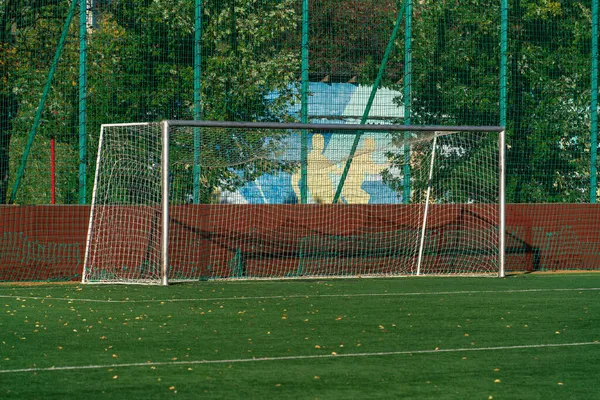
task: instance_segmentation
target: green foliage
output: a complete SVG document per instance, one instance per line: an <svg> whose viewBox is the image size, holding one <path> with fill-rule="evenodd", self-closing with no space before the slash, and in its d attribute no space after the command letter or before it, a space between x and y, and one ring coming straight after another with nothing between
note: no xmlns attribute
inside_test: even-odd
<svg viewBox="0 0 600 400"><path fill-rule="evenodd" d="M235 192L238 188L249 182L253 181L266 174L276 175L283 172L293 173L298 167L298 162L284 160L282 156L285 144L284 140L290 137L290 132L285 131L271 130L223 129L205 128L199 129L185 128L173 130L171 146L171 164L173 193L172 202L177 203L183 203L190 202L193 192L193 159L194 151L193 136L195 132L200 132L201 143L200 150L200 163L199 167L201 172L199 202L205 204L218 202L219 191Z"/></svg>
<svg viewBox="0 0 600 400"><path fill-rule="evenodd" d="M411 203L425 203L428 186L430 187L430 202L439 204L460 203L486 203L493 204L498 202L498 155L497 134L455 132L454 134L439 136L436 140L435 155L431 180L429 178L433 148L433 137L423 140L417 135L412 139L404 140L404 136L397 135L395 139L398 148L403 148L405 142L410 143L410 157L406 160L404 152L388 152L387 156L391 166L382 172L382 181L397 193L403 193L404 183L404 176L398 172L403 171L407 161L410 167L411 175Z"/></svg>
<svg viewBox="0 0 600 400"><path fill-rule="evenodd" d="M1 115L0 140L3 144L0 151L0 175L3 179L0 185L0 203L7 201L7 192L14 181L14 175L20 163L27 136L32 127L35 113L39 104L42 90L45 85L49 68L56 51L57 44L69 6L66 2L50 1L22 2L9 0L0 6L2 40L0 46L4 55L0 75L3 84L0 88L0 94L10 106L0 108ZM51 138L55 138L57 145L57 173L58 187L57 196L60 202L71 202L75 197L71 195L76 192L78 140L76 130L78 114L77 83L77 27L73 24L69 29L67 42L42 116L41 124L37 130L37 139L34 144L35 152L29 161L23 187L17 199L18 203L40 204L50 202L50 178L49 143Z"/></svg>
<svg viewBox="0 0 600 400"><path fill-rule="evenodd" d="M252 121L291 121L288 111L289 106L297 101L298 86L297 81L300 74L300 58L296 48L284 47L280 45L297 30L299 17L294 9L292 0L276 1L253 0L233 1L226 2L213 0L206 2L204 40L208 47L204 49L203 82L203 108L204 118L209 120ZM275 91L278 96L271 96Z"/></svg>
<svg viewBox="0 0 600 400"><path fill-rule="evenodd" d="M510 62L509 107L510 112L508 166L508 200L518 202L583 202L589 199L590 65L591 20L589 7L582 2L567 2L545 1L536 7L524 1L516 1L512 10L517 20L511 23L509 35L513 38L509 48L512 57Z"/></svg>
<svg viewBox="0 0 600 400"><path fill-rule="evenodd" d="M346 82L354 77L357 83L372 84L375 79L396 19L397 14L400 10L401 1L391 0L318 0L309 2L310 34L309 32L310 70L312 80L319 80L328 75L331 81ZM402 62L388 64L383 86L390 86L402 78Z"/></svg>
<svg viewBox="0 0 600 400"><path fill-rule="evenodd" d="M498 18L500 14L499 1L489 1L473 0L469 1L453 2L425 1L414 7L412 50L413 54L413 114L411 122L419 124L482 125L496 125L498 121L499 31Z"/></svg>
<svg viewBox="0 0 600 400"><path fill-rule="evenodd" d="M88 29L88 108L89 160L95 160L99 125L103 123L171 119L193 119L194 57L193 53L195 21L192 1L178 1L176 14L172 12L174 5L171 1L122 0L102 5L94 14L96 22L94 29ZM296 101L297 93L296 79L299 74L299 56L291 49L281 48L282 39L297 27L297 17L289 0L279 2L243 0L230 7L221 1L205 2L202 24L204 30L202 60L202 106L204 119L230 120L291 121L287 108ZM36 140L36 150L28 165L27 186L34 189L34 193L21 192L20 202L48 202L48 196L40 194L40 187L49 188L48 144L50 136L71 146L70 154L60 160L71 165L71 182L59 182L59 202L71 202L62 192L75 190L77 161L78 75L78 25L71 26L70 40L62 56L54 87L44 112L44 119ZM20 115L12 119L15 131L24 135L29 131L61 28L60 20L67 12L53 5L44 8L40 2L38 23L19 30L17 51L22 60L12 66L10 81L19 97ZM227 172L210 174L205 170L206 195L209 199L217 181L233 189L258 176L255 167L249 166L249 170L240 175ZM226 146L231 138L219 137L204 142L203 157L218 153L215 149ZM12 172L19 166L22 147L13 147ZM250 147L240 152L256 151L258 146L267 143L264 137L248 143ZM88 185L92 184L93 164L90 163ZM278 134L269 138L269 143L276 142ZM271 166L262 166L264 171L272 170ZM55 18L45 18L49 13ZM229 29L222 29L224 23Z"/></svg>
<svg viewBox="0 0 600 400"><path fill-rule="evenodd" d="M583 202L589 198L590 145L589 134L591 11L590 1L516 0L509 2L508 55L508 200L516 202ZM97 3L92 12L96 24L88 29L88 87L87 92L88 182L91 186L99 126L102 122L153 121L167 118L194 119L194 55L195 5L193 0L116 0ZM202 2L201 101L202 119L241 121L290 121L289 106L298 102L301 43L301 2L297 0L206 0ZM500 1L492 0L441 1L425 0L413 1L412 48L412 124L497 125L499 120ZM4 202L22 154L60 34L70 2L55 0L0 0L0 203ZM310 0L309 4L310 80L320 80L326 76L333 82L373 83L401 2L394 0ZM27 165L25 187L18 198L20 203L44 203L48 201L48 148L51 137L57 139L59 169L58 202L71 203L77 190L79 22L75 19L70 30L38 132L35 152ZM401 29L382 86L404 90L404 35ZM229 139L209 139L202 145L206 157L214 157ZM234 187L243 181L218 175L202 177L204 182L229 182ZM269 142L263 136L251 149ZM207 198L212 195L212 183L206 183ZM241 174L251 180L255 173Z"/></svg>
<svg viewBox="0 0 600 400"><path fill-rule="evenodd" d="M589 198L589 134L591 13L588 4L581 2L533 1L519 0L510 3L509 42L508 113L507 202L584 202ZM413 37L412 122L418 124L484 125L497 125L499 121L499 31L500 1L472 0L456 2L423 1L414 6ZM424 182L414 181L413 186L422 186Z"/></svg>

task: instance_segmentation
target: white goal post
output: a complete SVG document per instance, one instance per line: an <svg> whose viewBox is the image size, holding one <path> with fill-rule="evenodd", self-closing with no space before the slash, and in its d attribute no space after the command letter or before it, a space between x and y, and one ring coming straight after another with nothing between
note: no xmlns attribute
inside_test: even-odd
<svg viewBox="0 0 600 400"><path fill-rule="evenodd" d="M87 283L167 284L171 281L237 278L242 279L424 275L431 274L492 274L505 277L505 129L497 126L438 126L331 124L165 120L160 123L104 124L100 134L82 280Z"/></svg>

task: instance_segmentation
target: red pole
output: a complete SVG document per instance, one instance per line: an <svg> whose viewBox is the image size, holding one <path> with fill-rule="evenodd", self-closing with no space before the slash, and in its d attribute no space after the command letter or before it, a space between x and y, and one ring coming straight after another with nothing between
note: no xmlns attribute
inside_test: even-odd
<svg viewBox="0 0 600 400"><path fill-rule="evenodd" d="M50 162L51 184L51 204L55 204L55 139L53 136L50 140Z"/></svg>

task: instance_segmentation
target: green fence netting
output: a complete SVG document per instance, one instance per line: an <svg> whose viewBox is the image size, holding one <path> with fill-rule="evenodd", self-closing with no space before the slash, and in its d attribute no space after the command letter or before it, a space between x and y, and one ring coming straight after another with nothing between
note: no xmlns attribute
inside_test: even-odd
<svg viewBox="0 0 600 400"><path fill-rule="evenodd" d="M599 222L593 209L572 208L571 219L552 205L595 204L597 197L598 0L573 1L493 0L438 1L428 0L145 0L0 0L0 195L3 237L53 249L78 243L83 254L85 238L65 228L72 239L60 241L51 233L37 234L40 225L86 225L85 218L67 206L60 216L49 216L44 220L12 215L15 206L84 205L91 204L100 124L111 123L188 119L235 121L473 125L498 125L507 126L507 203L520 205L508 222L508 230L518 237L524 229L538 269L597 269L596 254L600 254L600 239L593 228ZM410 170L407 166L401 197L406 204L411 199ZM308 152L312 135L303 132L299 151ZM32 265L43 261L43 256L28 257L24 249L23 264ZM307 202L308 194L301 191L295 202ZM77 272L58 274L70 280ZM72 262L80 269L82 255ZM514 269L528 269L515 262ZM524 211L529 204L535 211Z"/></svg>

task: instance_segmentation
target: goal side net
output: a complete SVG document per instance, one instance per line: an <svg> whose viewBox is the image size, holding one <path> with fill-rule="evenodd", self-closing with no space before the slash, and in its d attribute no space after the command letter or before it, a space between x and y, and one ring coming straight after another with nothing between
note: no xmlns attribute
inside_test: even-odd
<svg viewBox="0 0 600 400"><path fill-rule="evenodd" d="M498 127L265 123L198 121L164 121L160 123L117 124L103 125L100 136L83 277L83 282L166 284L170 281L218 279L246 279L423 275L442 274L491 274L504 276L504 130Z"/></svg>

